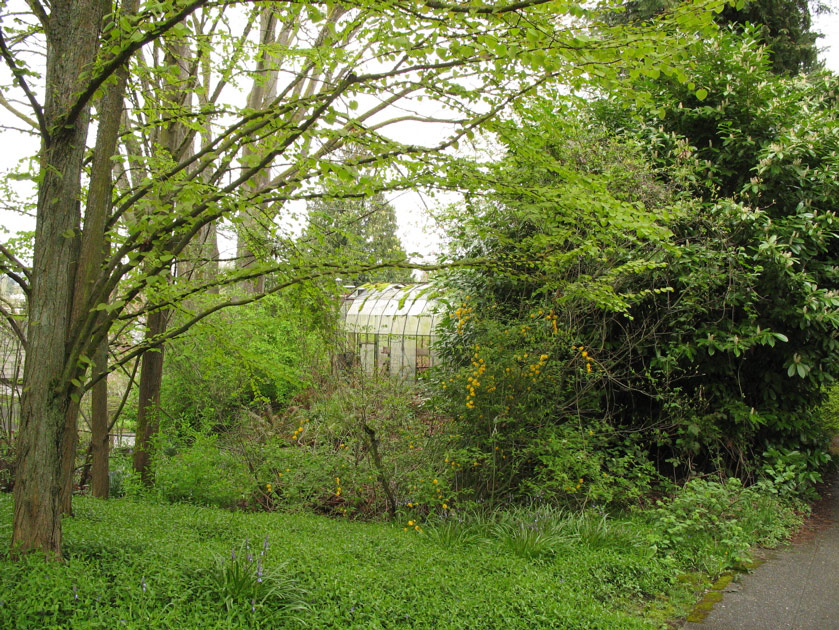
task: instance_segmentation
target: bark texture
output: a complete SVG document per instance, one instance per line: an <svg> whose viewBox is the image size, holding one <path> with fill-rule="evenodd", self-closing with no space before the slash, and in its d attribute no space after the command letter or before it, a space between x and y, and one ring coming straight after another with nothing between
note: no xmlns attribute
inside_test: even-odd
<svg viewBox="0 0 839 630"><path fill-rule="evenodd" d="M92 392L91 429L92 433L91 440L92 459L91 476L91 492L94 497L107 499L109 495L109 422L107 399L108 393L107 378L103 378L94 385ZM107 341L102 341L94 357L94 372L99 373L106 372L108 364L108 346Z"/></svg>
<svg viewBox="0 0 839 630"><path fill-rule="evenodd" d="M61 450L71 398L71 379L76 376L75 367L66 365L73 294L79 244L80 211L79 207L80 177L89 121L86 107L75 120L64 119L84 85L84 72L95 59L101 22L106 4L100 0L53 0L47 26L47 63L43 137L41 151L40 176L28 330L29 338L24 374L24 390L18 447L12 541L13 555L38 550L55 559L61 558L61 526L60 497L62 485Z"/></svg>
<svg viewBox="0 0 839 630"><path fill-rule="evenodd" d="M96 106L98 114L98 127L91 168L81 241L74 287L70 325L72 338L78 343L91 337L100 337L104 340L93 346L101 353L101 343L107 343L107 330L103 329L101 312L92 310L96 303L108 301L108 295L92 296L93 287L100 276L102 265L109 248L106 238L106 226L112 203L112 157L116 151L128 74L127 67L122 66L115 73L116 80L108 85ZM61 512L66 515L72 514L72 494L74 487L78 434L79 394L72 398L66 417L62 449L62 476ZM122 6L122 16L136 13L138 0L126 0ZM101 380L96 386L100 388L108 386ZM107 415L97 426L107 422ZM102 454L94 447L94 455ZM110 22L105 28L113 28ZM107 363L107 348L104 362Z"/></svg>
<svg viewBox="0 0 839 630"><path fill-rule="evenodd" d="M158 349L143 353L138 397L139 403L133 460L134 470L139 473L144 483L150 486L153 480L151 474L150 465L152 446L151 438L158 432L159 424L160 388L162 380L164 356L164 350L162 346ZM161 311L155 311L149 315L148 322L147 339L151 339L165 332L166 323L165 313Z"/></svg>

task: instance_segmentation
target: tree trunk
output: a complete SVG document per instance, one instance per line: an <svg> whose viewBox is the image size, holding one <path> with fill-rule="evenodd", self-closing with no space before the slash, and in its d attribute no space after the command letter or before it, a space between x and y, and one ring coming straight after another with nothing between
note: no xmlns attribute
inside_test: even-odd
<svg viewBox="0 0 839 630"><path fill-rule="evenodd" d="M47 26L47 65L37 212L28 331L29 337L24 374L24 383L14 496L15 502L11 547L13 555L39 550L52 559L61 559L61 450L72 388L70 381L78 375L75 366L65 366L78 250L80 178L89 120L87 108L74 120L62 120L62 116L71 108L84 83L84 71L95 58L101 21L105 6L103 0L53 0Z"/></svg>
<svg viewBox="0 0 839 630"><path fill-rule="evenodd" d="M89 304L92 288L99 276L102 265L109 247L105 234L107 220L111 210L113 185L112 180L113 163L111 158L116 151L128 72L127 67L123 66L114 73L116 80L108 85L96 106L98 113L98 127L92 162L74 290L70 325L73 332L78 334L78 328L84 319L90 317ZM74 488L75 466L78 443L78 428L79 396L74 396L68 409L62 446L62 470L63 480L61 498L61 510L64 515L72 515L72 493ZM123 0L122 15L130 15L136 13L139 0ZM104 301L108 301L108 296L103 296ZM107 363L107 345L105 359ZM106 28L114 25L109 23Z"/></svg>
<svg viewBox="0 0 839 630"><path fill-rule="evenodd" d="M164 345L143 354L139 389L138 414L133 463L135 470L146 485L151 485L153 480L149 466L153 447L151 440L159 430L159 412L164 360ZM189 69L193 54L188 45L175 38L165 41L164 64L180 67L179 80L168 83L161 93L161 102L170 108L172 120L161 132L160 144L176 162L192 152L191 144L185 142L189 130L176 116L193 97ZM153 340L165 332L169 310L159 310L148 314L146 340ZM162 202L174 205L174 200L161 198Z"/></svg>
<svg viewBox="0 0 839 630"><path fill-rule="evenodd" d="M62 516L72 516L72 496L75 483L75 463L78 446L78 420L81 394L76 389L72 395L66 413L61 449L61 469L62 485L60 497L60 508Z"/></svg>
<svg viewBox="0 0 839 630"><path fill-rule="evenodd" d="M91 489L93 497L107 499L109 495L109 429L107 376L95 384L92 391L91 432L92 459L91 480ZM106 339L100 345L94 357L94 373L102 373L107 370L108 362L108 343Z"/></svg>
<svg viewBox="0 0 839 630"><path fill-rule="evenodd" d="M159 409L164 357L164 348L161 344L159 348L145 352L142 357L142 362L139 388L137 426L133 459L134 470L140 475L143 482L147 485L151 485L153 481L149 464L152 450L151 438L157 433L159 426ZM148 316L148 326L147 339L151 339L165 332L166 324L166 319L164 311L155 311Z"/></svg>
<svg viewBox="0 0 839 630"><path fill-rule="evenodd" d="M273 44L287 44L293 33L289 24L277 35L277 18L274 7L267 5L260 11L260 52L257 60L256 75L248 99L248 107L258 111L276 98L279 60L266 49ZM268 208L262 203L257 203L242 212L238 225L236 258L235 265L237 269L245 269L255 266L264 255L264 241L268 235L268 224L272 221ZM265 279L263 275L240 283L241 289L248 294L259 294L265 291ZM245 185L247 191L259 191L266 185L269 176L267 169L265 173L259 173ZM243 159L260 152L259 143L255 145L247 145L243 150Z"/></svg>

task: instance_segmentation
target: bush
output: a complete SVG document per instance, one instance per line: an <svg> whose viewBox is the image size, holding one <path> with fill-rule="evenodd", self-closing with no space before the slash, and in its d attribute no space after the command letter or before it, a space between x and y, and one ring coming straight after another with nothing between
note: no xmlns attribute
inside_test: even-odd
<svg viewBox="0 0 839 630"><path fill-rule="evenodd" d="M702 570L714 577L727 568L741 565L749 559L748 549L755 543L775 544L800 521L793 508L777 499L761 487L744 488L738 479L730 478L724 482L702 479L693 479L671 499L659 502L655 513L658 531L649 539L657 548L676 557L680 565Z"/></svg>
<svg viewBox="0 0 839 630"><path fill-rule="evenodd" d="M467 296L451 317L443 320L440 349L446 361L431 374L438 391L437 404L455 419L457 439L447 455L457 485L492 503L533 498L579 509L593 503L622 507L638 501L661 481L640 442L621 435L603 413L603 390L621 369L616 356L606 348L587 345L579 338L588 331L566 328L566 323L559 324L556 311L535 300L520 303L522 315L501 317L495 307Z"/></svg>
<svg viewBox="0 0 839 630"><path fill-rule="evenodd" d="M245 462L233 453L219 447L217 437L198 435L190 445L171 455L161 455L154 461L155 489L159 496L166 500L175 502L180 501L202 505L210 505L229 509L246 504L256 486L255 481L248 471Z"/></svg>
<svg viewBox="0 0 839 630"><path fill-rule="evenodd" d="M168 344L161 400L161 405L168 417L176 422L179 430L184 427L204 432L224 430L233 426L250 410L266 410L270 414L280 410L295 396L311 384L312 375L329 362L321 334L326 327L329 309L317 307L318 301L311 298L298 302L291 296L270 295L255 303L233 310L223 311L204 319L183 336Z"/></svg>
<svg viewBox="0 0 839 630"><path fill-rule="evenodd" d="M444 459L449 436L447 424L424 408L422 387L396 379L358 375L347 380L336 380L311 397L306 408L298 408L286 415L263 444L249 447L249 457L255 461L261 488L269 490L271 505L275 507L303 507L333 514L352 516L374 516L403 509L428 511L442 509L442 504L453 500L457 491L451 484L452 476Z"/></svg>

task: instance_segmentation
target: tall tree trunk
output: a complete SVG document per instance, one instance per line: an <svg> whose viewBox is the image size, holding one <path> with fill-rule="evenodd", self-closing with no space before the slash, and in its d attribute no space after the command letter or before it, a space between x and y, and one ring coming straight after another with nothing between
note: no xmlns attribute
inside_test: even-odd
<svg viewBox="0 0 839 630"><path fill-rule="evenodd" d="M150 485L153 481L149 465L153 448L152 439L159 430L159 413L164 361L164 346L160 345L152 351L148 351L143 355L138 396L138 411L133 462L134 469L145 484ZM165 41L164 64L180 68L179 81L168 84L162 92L163 103L171 107L171 112L179 112L192 98L192 88L188 69L192 53L188 45L175 41ZM191 146L184 142L188 132L186 126L174 116L172 122L162 131L160 140L161 144L176 162L192 152ZM158 310L148 314L146 340L154 340L165 332L169 310ZM164 201L170 204L177 203L170 199Z"/></svg>
<svg viewBox="0 0 839 630"><path fill-rule="evenodd" d="M256 75L248 99L248 107L254 110L259 110L275 99L277 94L277 75L279 60L267 50L269 46L287 44L293 32L292 26L288 25L277 35L278 19L273 7L266 5L260 12L260 52L257 60ZM260 243L268 236L268 225L272 220L264 204L256 203L242 213L238 226L237 237L237 248L235 265L237 269L246 269L255 265L262 256ZM242 290L250 294L264 293L265 283L264 275L241 283ZM266 185L269 175L267 168L264 173L259 173L245 185L247 191L259 191ZM260 152L260 144L248 145L243 149L243 159Z"/></svg>
<svg viewBox="0 0 839 630"><path fill-rule="evenodd" d="M65 415L65 423L61 447L61 470L62 484L60 498L60 508L62 516L72 516L72 496L75 484L75 463L78 446L78 421L81 392L74 390Z"/></svg>
<svg viewBox="0 0 839 630"><path fill-rule="evenodd" d="M91 438L92 454L91 487L93 497L106 499L109 495L109 430L107 377L104 377L93 386L92 393L91 428L92 434ZM103 373L107 371L108 361L108 343L107 339L101 343L94 357L94 373Z"/></svg>
<svg viewBox="0 0 839 630"><path fill-rule="evenodd" d="M143 353L139 388L137 426L133 459L134 470L139 473L143 482L149 486L152 482L150 466L152 446L151 438L157 433L159 426L159 407L164 358L164 348L162 345L157 349ZM166 315L164 311L155 311L148 316L146 339L151 339L166 332Z"/></svg>
<svg viewBox="0 0 839 630"><path fill-rule="evenodd" d="M96 106L98 113L98 128L91 169L78 264L75 281L70 324L72 330L78 326L81 320L90 315L88 302L91 296L91 290L98 277L109 247L105 235L107 221L112 205L112 179L113 163L111 158L115 154L118 139L128 72L127 67L122 65L115 73L115 81L109 84ZM74 486L76 456L78 445L78 431L79 395L75 395L71 400L65 420L65 427L62 445L62 475L61 512L66 515L72 514L72 494ZM131 15L137 12L138 0L124 0L121 15ZM112 21L105 28L114 26Z"/></svg>
<svg viewBox="0 0 839 630"><path fill-rule="evenodd" d="M39 184L28 332L29 337L24 374L24 382L14 495L15 503L11 546L13 555L38 550L55 559L61 558L61 514L60 495L62 486L61 449L72 390L70 380L77 377L76 367L65 365L66 361L78 249L80 178L89 120L87 108L75 120L61 120L73 104L84 83L84 70L94 61L105 3L101 0L52 0L47 26L47 67Z"/></svg>

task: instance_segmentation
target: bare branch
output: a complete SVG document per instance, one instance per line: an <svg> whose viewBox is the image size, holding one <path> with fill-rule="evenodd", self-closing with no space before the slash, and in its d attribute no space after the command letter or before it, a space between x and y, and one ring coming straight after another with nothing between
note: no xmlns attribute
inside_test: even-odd
<svg viewBox="0 0 839 630"><path fill-rule="evenodd" d="M40 104L25 79L24 72L17 64L6 44L2 29L0 29L0 52L10 69L18 84L26 95L36 115L38 122L38 127L44 139L45 144L49 144L50 137L48 131L42 108Z"/></svg>
<svg viewBox="0 0 839 630"><path fill-rule="evenodd" d="M39 0L27 0L27 3L32 11L39 21L44 29L48 28L49 17L45 9Z"/></svg>
<svg viewBox="0 0 839 630"><path fill-rule="evenodd" d="M554 0L524 0L503 6L494 6L488 5L482 6L451 4L434 0L427 0L425 4L428 8L455 13L475 14L484 15L497 15L522 10L551 2Z"/></svg>
<svg viewBox="0 0 839 630"><path fill-rule="evenodd" d="M0 104L4 107L11 113L21 120L25 122L32 127L37 130L39 129L38 123L34 120L18 110L0 93Z"/></svg>
<svg viewBox="0 0 839 630"><path fill-rule="evenodd" d="M11 251L0 243L0 253L15 265L15 270L10 269L8 266L4 265L5 270L10 276L14 273L13 279L21 286L25 293L29 294L29 284L25 281L27 280L31 281L31 274L30 269L17 259ZM22 272L26 279L26 280L20 277L14 270Z"/></svg>
<svg viewBox="0 0 839 630"><path fill-rule="evenodd" d="M27 339L11 311L6 309L1 303L0 306L0 314L5 318L15 335L21 343L25 350L27 346Z"/></svg>

